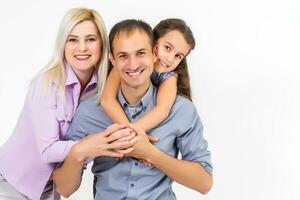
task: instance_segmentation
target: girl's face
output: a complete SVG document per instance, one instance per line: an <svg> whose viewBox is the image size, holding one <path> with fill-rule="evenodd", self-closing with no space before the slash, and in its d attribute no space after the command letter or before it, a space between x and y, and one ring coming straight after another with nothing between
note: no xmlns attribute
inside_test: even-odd
<svg viewBox="0 0 300 200"><path fill-rule="evenodd" d="M169 72L174 70L185 56L187 55L190 50L190 46L186 41L183 36L180 32L176 30L172 30L156 41L156 43L154 51L158 59L155 63L155 65L154 70L159 73Z"/></svg>
<svg viewBox="0 0 300 200"><path fill-rule="evenodd" d="M101 48L102 44L98 30L95 24L92 21L86 20L77 24L70 32L68 36L64 51L66 60L72 67L76 75L82 74L89 73L94 70L94 66L98 63L101 57Z"/></svg>

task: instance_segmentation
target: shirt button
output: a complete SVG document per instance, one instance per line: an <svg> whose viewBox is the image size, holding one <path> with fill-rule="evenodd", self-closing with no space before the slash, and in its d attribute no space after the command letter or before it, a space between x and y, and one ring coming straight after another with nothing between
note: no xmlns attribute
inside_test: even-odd
<svg viewBox="0 0 300 200"><path fill-rule="evenodd" d="M138 164L139 163L135 162L135 166L138 166Z"/></svg>
<svg viewBox="0 0 300 200"><path fill-rule="evenodd" d="M137 116L132 116L133 119L137 118L135 117Z"/></svg>
<svg viewBox="0 0 300 200"><path fill-rule="evenodd" d="M134 187L134 184L132 183L129 185L132 187Z"/></svg>

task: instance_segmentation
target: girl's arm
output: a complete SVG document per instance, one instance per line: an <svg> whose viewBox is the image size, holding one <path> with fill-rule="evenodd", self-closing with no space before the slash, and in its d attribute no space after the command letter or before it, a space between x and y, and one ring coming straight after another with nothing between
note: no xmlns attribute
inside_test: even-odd
<svg viewBox="0 0 300 200"><path fill-rule="evenodd" d="M177 92L177 76L173 75L162 81L159 86L157 96L156 106L144 116L135 123L136 125L140 127L144 130L147 131L155 127L168 117L170 111L175 101Z"/></svg>
<svg viewBox="0 0 300 200"><path fill-rule="evenodd" d="M117 99L117 95L120 83L120 79L117 73L113 67L106 81L105 87L100 99L101 106L102 106L104 110L114 123L117 123L126 125L130 122L129 121Z"/></svg>

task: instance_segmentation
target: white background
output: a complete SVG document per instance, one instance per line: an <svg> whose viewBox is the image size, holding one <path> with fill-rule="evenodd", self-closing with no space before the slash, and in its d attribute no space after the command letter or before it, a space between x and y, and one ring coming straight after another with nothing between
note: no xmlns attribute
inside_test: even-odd
<svg viewBox="0 0 300 200"><path fill-rule="evenodd" d="M82 6L91 7L99 11L105 20L108 31L117 21L129 18L140 18L154 26L159 20L169 17L176 17L185 19L192 29L196 38L196 48L188 58L194 101L205 127L205 136L208 140L214 166L214 187L208 195L204 196L185 187L174 184L174 190L179 200L194 200L198 199L215 200L300 200L298 192L300 183L299 135L300 131L300 78L299 74L300 60L300 0L264 0L240 1L236 0L184 1L174 0L144 1L138 0L124 1L120 0L62 1L16 1L0 2L0 94L0 144L3 144L12 132L23 104L29 81L47 62L51 55L58 26L63 15L69 8ZM92 175L86 171L82 187L78 193L70 198L78 200L91 199Z"/></svg>

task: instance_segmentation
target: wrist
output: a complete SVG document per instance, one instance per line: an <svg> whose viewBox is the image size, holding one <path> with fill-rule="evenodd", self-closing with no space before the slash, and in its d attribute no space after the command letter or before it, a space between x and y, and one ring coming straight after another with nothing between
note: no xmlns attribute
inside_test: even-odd
<svg viewBox="0 0 300 200"><path fill-rule="evenodd" d="M87 158L88 157L84 156L84 154L81 148L80 147L80 142L79 142L75 144L74 144L70 150L69 155L71 158L73 160L80 163L83 163Z"/></svg>
<svg viewBox="0 0 300 200"><path fill-rule="evenodd" d="M159 159L159 155L161 152L156 146L152 145L152 147L149 152L149 153L146 158L145 160L153 165L155 165L157 160Z"/></svg>

